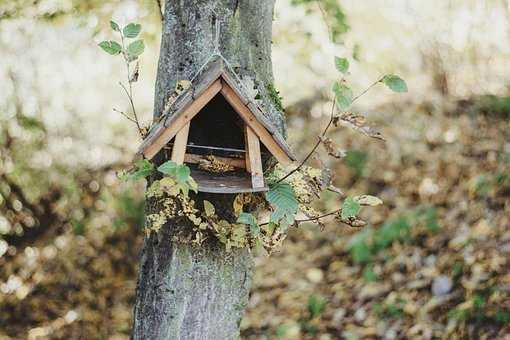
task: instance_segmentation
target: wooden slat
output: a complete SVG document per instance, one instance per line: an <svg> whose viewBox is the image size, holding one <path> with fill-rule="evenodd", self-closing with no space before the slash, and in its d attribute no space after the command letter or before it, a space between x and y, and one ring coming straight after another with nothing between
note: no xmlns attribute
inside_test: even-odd
<svg viewBox="0 0 510 340"><path fill-rule="evenodd" d="M243 94L244 91L240 89L239 88L236 81L232 75L231 75L225 70L221 75L223 79L230 87L239 97L243 103L243 104L247 104L249 102L248 99L250 98L246 98Z"/></svg>
<svg viewBox="0 0 510 340"><path fill-rule="evenodd" d="M246 174L232 173L234 174L213 174L197 169L191 169L191 175L198 185L198 191L201 192L214 193L227 194L244 193L269 191L268 187L253 188L250 177Z"/></svg>
<svg viewBox="0 0 510 340"><path fill-rule="evenodd" d="M251 167L249 154L248 141L248 135L247 137L249 127L245 124L244 127L245 146L245 151L246 149L245 156L245 166L248 173L251 173Z"/></svg>
<svg viewBox="0 0 510 340"><path fill-rule="evenodd" d="M227 83L223 82L223 86L221 92L225 98L241 117L249 127L251 127L254 132L266 147L279 162L284 165L288 165L293 162L286 153L275 141L271 135L261 123L256 118L246 105L244 105L237 95L230 87Z"/></svg>
<svg viewBox="0 0 510 340"><path fill-rule="evenodd" d="M187 121L181 129L176 135L173 147L172 149L171 160L178 164L183 164L184 162L186 152L186 148L188 137L190 126L190 121Z"/></svg>
<svg viewBox="0 0 510 340"><path fill-rule="evenodd" d="M252 181L253 188L257 188L264 187L263 171L262 166L261 156L260 149L260 143L259 139L251 127L247 127L246 131L248 155L249 155L251 173Z"/></svg>
<svg viewBox="0 0 510 340"><path fill-rule="evenodd" d="M226 164L228 164L236 168L238 168L242 169L246 168L245 160L240 158L230 158L224 157L214 156L216 159ZM187 153L184 158L184 162L192 164L197 164L201 162L202 160L206 160L206 156L202 155L191 154Z"/></svg>
<svg viewBox="0 0 510 340"><path fill-rule="evenodd" d="M195 84L192 89L192 93L193 93L195 97L199 96L204 90L210 86L212 82L216 81L221 75L223 70L223 61L219 58L213 61L205 68L201 72L199 76L192 82Z"/></svg>
<svg viewBox="0 0 510 340"><path fill-rule="evenodd" d="M182 128L188 122L221 90L222 84L220 80L217 80L185 109L158 137L153 143L144 150L144 156L148 159L152 159Z"/></svg>

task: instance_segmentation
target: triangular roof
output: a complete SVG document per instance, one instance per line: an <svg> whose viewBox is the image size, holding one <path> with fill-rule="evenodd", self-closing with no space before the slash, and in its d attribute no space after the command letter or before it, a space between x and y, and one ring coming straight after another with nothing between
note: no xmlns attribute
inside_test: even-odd
<svg viewBox="0 0 510 340"><path fill-rule="evenodd" d="M149 159L153 158L177 133L183 124L189 121L220 92L248 126L252 128L265 146L277 159L281 163L287 164L296 159L292 153L288 145L276 126L263 114L263 110L254 99L250 97L244 85L222 56L218 55L210 59L201 69L191 82L191 86L179 95L171 105L165 109L158 122L154 124L138 150L138 154L142 154Z"/></svg>

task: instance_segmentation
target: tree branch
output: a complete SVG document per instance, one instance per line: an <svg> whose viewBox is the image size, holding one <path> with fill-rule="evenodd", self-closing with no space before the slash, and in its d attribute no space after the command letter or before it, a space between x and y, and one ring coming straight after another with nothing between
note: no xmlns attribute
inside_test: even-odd
<svg viewBox="0 0 510 340"><path fill-rule="evenodd" d="M122 33L123 32L119 32L121 39L123 54L126 66L129 91L128 91L124 85L120 81L119 83L124 90L129 100L134 118L136 124L141 137L142 135L143 137L143 131L140 125L139 120L137 116L132 94L132 83L130 78L131 76L130 67L130 63L127 55L125 52L125 48L124 37Z"/></svg>
<svg viewBox="0 0 510 340"><path fill-rule="evenodd" d="M326 135L328 130L333 122L334 118L335 106L336 100L334 99L333 98L329 122L328 123L322 133L319 137L318 140L312 149L296 168L291 171L283 177L279 179L276 183L280 183L281 182L289 177L301 168L309 159L315 152L321 143L322 142L322 138Z"/></svg>
<svg viewBox="0 0 510 340"><path fill-rule="evenodd" d="M368 91L379 83L384 79L384 77L380 77L378 80L373 83L363 91L361 93L354 97L351 103L351 104L355 102L358 99L368 92Z"/></svg>
<svg viewBox="0 0 510 340"><path fill-rule="evenodd" d="M136 120L129 116L124 112L116 109L114 108L113 107L113 111L118 113L122 115L130 121L136 124Z"/></svg>
<svg viewBox="0 0 510 340"><path fill-rule="evenodd" d="M329 122L326 126L321 135L319 135L318 140L312 149L305 157L296 168L291 171L277 181L276 184L281 182L289 177L297 171L304 166L304 165L310 158L315 152L319 146L322 142L333 122L335 117L334 115L335 109L336 99L332 99L332 105ZM352 99L351 104L367 93L367 92L379 83L385 78L381 76L378 80L373 83L363 91Z"/></svg>

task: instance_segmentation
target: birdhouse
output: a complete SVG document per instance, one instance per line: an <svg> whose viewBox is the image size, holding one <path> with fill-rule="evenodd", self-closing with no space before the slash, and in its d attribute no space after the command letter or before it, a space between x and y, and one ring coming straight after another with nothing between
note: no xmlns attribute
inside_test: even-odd
<svg viewBox="0 0 510 340"><path fill-rule="evenodd" d="M219 56L206 63L181 93L175 92L171 103L167 103L162 116L152 128L138 151L147 159L151 159L160 152L164 152L166 158L180 164L186 163L191 168L191 175L197 183L199 191L214 193L234 193L268 191L263 175L263 161L273 156L281 164L288 165L295 159L289 147L276 127L266 116L257 101L249 95L250 91L234 72L223 57Z"/></svg>

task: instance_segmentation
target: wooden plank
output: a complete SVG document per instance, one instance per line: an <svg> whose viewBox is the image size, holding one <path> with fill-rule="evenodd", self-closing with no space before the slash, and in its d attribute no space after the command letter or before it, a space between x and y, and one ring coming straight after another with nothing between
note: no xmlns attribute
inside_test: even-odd
<svg viewBox="0 0 510 340"><path fill-rule="evenodd" d="M245 146L245 167L248 173L251 173L251 167L249 154L248 141L248 135L247 137L249 127L245 123L244 128Z"/></svg>
<svg viewBox="0 0 510 340"><path fill-rule="evenodd" d="M246 169L246 164L244 159L238 158L230 158L224 157L214 156L216 159L222 162L230 165L236 168L242 169ZM206 156L186 153L184 160L186 163L195 164L199 164L201 161L206 160Z"/></svg>
<svg viewBox="0 0 510 340"><path fill-rule="evenodd" d="M269 187L252 188L251 178L246 173L242 174L238 173L230 174L221 174L217 175L197 169L191 169L191 175L198 184L198 191L201 192L225 194L260 192L268 191Z"/></svg>
<svg viewBox="0 0 510 340"><path fill-rule="evenodd" d="M221 75L223 70L223 62L220 57L210 62L193 81L194 84L192 88L192 92L194 97L200 96L201 93L210 86L212 82L216 81Z"/></svg>
<svg viewBox="0 0 510 340"><path fill-rule="evenodd" d="M226 70L225 69L221 75L223 79L230 87L239 97L243 104L247 104L249 102L249 98L245 98L245 95L243 95L243 90L239 89L236 83L234 76L233 76Z"/></svg>
<svg viewBox="0 0 510 340"><path fill-rule="evenodd" d="M246 132L248 153L251 172L252 182L253 188L257 188L264 187L263 171L262 167L262 163L260 149L260 143L259 139L251 127L247 127Z"/></svg>
<svg viewBox="0 0 510 340"><path fill-rule="evenodd" d="M225 98L241 117L249 127L251 127L255 134L259 137L262 142L271 153L281 164L286 165L292 164L292 159L287 154L278 144L267 130L257 119L247 106L243 104L241 100L238 96L230 87L227 83L223 82L223 86L221 92Z"/></svg>
<svg viewBox="0 0 510 340"><path fill-rule="evenodd" d="M173 147L172 149L171 160L178 164L183 164L184 162L186 152L186 148L188 137L190 126L190 121L188 121L179 131L176 135Z"/></svg>
<svg viewBox="0 0 510 340"><path fill-rule="evenodd" d="M270 134L277 144L286 154L291 160L291 161L295 161L296 159L291 150L289 146L283 137L269 120L262 112L262 110L259 105L255 102L250 102L246 105L249 110L253 113L256 118L261 124Z"/></svg>
<svg viewBox="0 0 510 340"><path fill-rule="evenodd" d="M222 89L222 82L218 79L206 90L186 108L174 119L172 120L170 124L143 152L144 156L148 159L152 159L177 133L188 122Z"/></svg>

